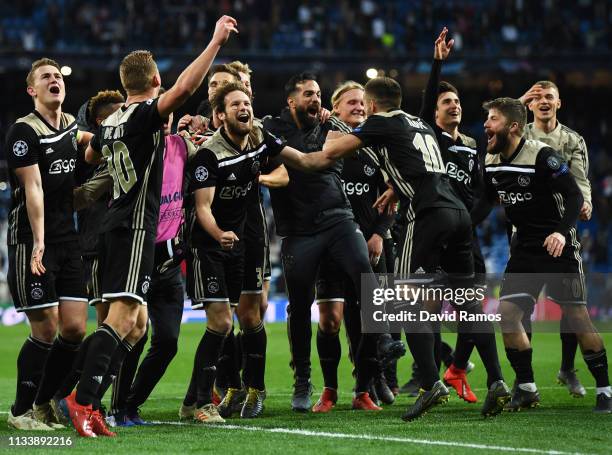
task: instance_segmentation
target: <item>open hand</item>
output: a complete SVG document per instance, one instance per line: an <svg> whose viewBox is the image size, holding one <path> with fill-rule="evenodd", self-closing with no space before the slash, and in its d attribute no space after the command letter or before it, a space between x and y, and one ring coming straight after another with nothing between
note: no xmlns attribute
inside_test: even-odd
<svg viewBox="0 0 612 455"><path fill-rule="evenodd" d="M445 60L448 56L454 44L454 39L452 39L447 42L446 37L448 33L448 28L444 27L439 36L435 41L434 54L434 59L439 60Z"/></svg>

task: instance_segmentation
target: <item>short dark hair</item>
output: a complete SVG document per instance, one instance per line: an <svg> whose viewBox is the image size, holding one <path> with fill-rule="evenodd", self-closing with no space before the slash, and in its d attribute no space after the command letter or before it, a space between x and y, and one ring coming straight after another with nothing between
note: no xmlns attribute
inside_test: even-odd
<svg viewBox="0 0 612 455"><path fill-rule="evenodd" d="M442 93L451 92L459 96L459 92L458 92L457 88L450 83L446 81L440 81L438 85L438 88L437 93L439 97Z"/></svg>
<svg viewBox="0 0 612 455"><path fill-rule="evenodd" d="M310 72L301 72L301 73L293 75L286 83L284 87L285 94L286 98L292 95L298 90L297 86L307 81L317 81L317 77L314 73Z"/></svg>
<svg viewBox="0 0 612 455"><path fill-rule="evenodd" d="M401 106L402 98L402 92L401 87L398 82L391 78L387 77L377 77L370 80L365 86L365 92L368 97L372 99L382 108L398 108Z"/></svg>
<svg viewBox="0 0 612 455"><path fill-rule="evenodd" d="M210 100L212 108L214 112L225 112L225 97L230 93L234 91L240 91L244 93L248 96L250 101L252 99L248 92L248 91L242 82L229 82L231 83L224 84L217 90L211 100Z"/></svg>
<svg viewBox="0 0 612 455"><path fill-rule="evenodd" d="M233 68L227 64L218 64L211 67L208 73L208 83L214 74L219 73L228 73L235 77L236 81L240 81L240 74Z"/></svg>
<svg viewBox="0 0 612 455"><path fill-rule="evenodd" d="M89 117L93 123L100 116L100 112L110 105L125 102L124 96L117 90L107 90L98 92L95 96L90 99L88 107L89 113Z"/></svg>
<svg viewBox="0 0 612 455"><path fill-rule="evenodd" d="M485 102L482 106L487 112L492 109L495 109L502 113L507 119L509 123L517 122L520 134L522 135L527 121L527 114L526 107L517 99L506 97L501 97Z"/></svg>

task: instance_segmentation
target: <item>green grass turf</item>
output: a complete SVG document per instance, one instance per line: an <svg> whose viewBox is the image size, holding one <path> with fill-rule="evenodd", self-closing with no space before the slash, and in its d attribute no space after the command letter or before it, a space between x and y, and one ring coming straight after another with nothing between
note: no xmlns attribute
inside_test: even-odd
<svg viewBox="0 0 612 455"><path fill-rule="evenodd" d="M506 413L494 419L484 420L479 415L480 404L470 405L458 399L453 392L449 403L435 409L418 421L406 423L400 420L401 413L413 399L403 396L379 413L354 412L350 408L352 379L343 336L343 356L340 367L340 400L334 411L328 415L296 414L289 409L292 375L288 365L289 354L285 324L268 324L268 356L266 376L268 394L265 413L262 418L246 421L235 418L228 421L231 425L370 436L383 439L356 439L307 434L309 435L196 425L180 426L168 424L118 430L119 437L88 440L77 437L73 430L55 431L54 436L72 436L73 444L68 453L228 453L255 454L274 453L345 454L368 453L402 454L423 453L502 453L489 447L482 448L425 444L409 440L424 440L536 449L533 453L548 451L591 453L610 453L612 449L612 415L600 416L591 413L594 402L594 383L579 354L577 360L579 375L588 391L586 399L571 398L565 388L555 385L555 376L559 367L560 351L559 335L552 333L535 333L534 367L542 401L540 408L512 414ZM145 419L176 423L178 409L190 376L193 354L203 330L199 323L182 326L179 353L149 400L141 409ZM9 436L34 434L8 429L6 422L6 413L14 398L16 357L28 330L25 325L0 328L0 422L0 450L6 450ZM476 369L468 376L480 400L484 399L484 368L475 354ZM322 388L322 379L313 342L313 381L316 387L313 402ZM410 364L404 357L399 364L400 383L408 379ZM503 369L508 383L513 383L513 374L500 348ZM29 446L21 450L28 453L59 452L51 448L36 450ZM612 346L612 333L604 334L608 347ZM454 335L445 334L445 338L452 342Z"/></svg>

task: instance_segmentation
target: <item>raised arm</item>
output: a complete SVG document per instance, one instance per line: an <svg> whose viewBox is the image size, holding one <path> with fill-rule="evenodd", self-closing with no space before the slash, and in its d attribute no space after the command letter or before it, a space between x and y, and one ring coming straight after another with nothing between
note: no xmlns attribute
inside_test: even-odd
<svg viewBox="0 0 612 455"><path fill-rule="evenodd" d="M423 97L422 104L419 116L428 123L435 124L435 112L437 103L438 87L440 80L440 74L443 61L447 58L454 43L452 39L446 42L446 38L448 30L445 26L436 40L434 46L434 57L429 78Z"/></svg>
<svg viewBox="0 0 612 455"><path fill-rule="evenodd" d="M236 20L229 16L223 16L217 21L212 40L203 52L181 73L173 86L166 92L160 96L157 106L159 114L162 118L166 118L186 101L197 89L201 84L213 61L221 47L227 40L232 32L238 33Z"/></svg>

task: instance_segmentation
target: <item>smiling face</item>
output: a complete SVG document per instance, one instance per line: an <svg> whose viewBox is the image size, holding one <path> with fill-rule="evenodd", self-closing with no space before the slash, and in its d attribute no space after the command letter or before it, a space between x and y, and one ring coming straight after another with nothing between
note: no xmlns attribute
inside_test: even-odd
<svg viewBox="0 0 612 455"><path fill-rule="evenodd" d="M460 124L462 117L462 110L459 98L457 94L451 91L441 93L438 97L436 108L436 123L443 129L450 129L455 128Z"/></svg>
<svg viewBox="0 0 612 455"><path fill-rule="evenodd" d="M43 65L34 70L31 80L31 84L28 85L27 92L34 100L35 104L40 104L50 109L56 109L63 103L65 96L65 87L63 77L59 69L51 65Z"/></svg>
<svg viewBox="0 0 612 455"><path fill-rule="evenodd" d="M225 95L225 107L224 112L219 112L219 117L222 121L227 132L231 134L243 137L249 134L253 126L253 111L250 98L247 94L240 90L235 90Z"/></svg>
<svg viewBox="0 0 612 455"><path fill-rule="evenodd" d="M364 90L360 89L352 89L343 93L333 107L335 114L344 122L353 128L357 126L365 120Z"/></svg>
<svg viewBox="0 0 612 455"><path fill-rule="evenodd" d="M487 153L494 154L498 154L506 149L510 141L509 138L510 132L512 125L508 125L508 121L504 115L497 109L491 108L488 113L488 116L484 126L488 141L487 142Z"/></svg>
<svg viewBox="0 0 612 455"><path fill-rule="evenodd" d="M318 122L321 109L321 93L319 85L315 80L307 80L296 85L296 90L288 97L288 103L290 108L295 114L303 126L313 126Z"/></svg>
<svg viewBox="0 0 612 455"><path fill-rule="evenodd" d="M540 121L545 122L556 119L557 111L561 106L561 102L558 91L553 87L543 88L540 97L535 99L529 104L529 108L533 113L535 118Z"/></svg>

